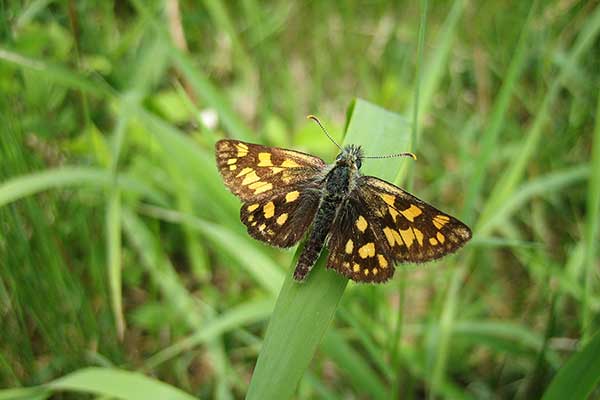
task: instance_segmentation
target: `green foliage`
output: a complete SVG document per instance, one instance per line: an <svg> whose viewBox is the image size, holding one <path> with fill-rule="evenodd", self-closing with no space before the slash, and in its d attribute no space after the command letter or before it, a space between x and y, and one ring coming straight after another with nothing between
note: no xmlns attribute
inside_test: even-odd
<svg viewBox="0 0 600 400"><path fill-rule="evenodd" d="M174 398L332 398L581 398L598 396L599 261L600 187L600 68L598 54L600 7L593 1L402 2L300 2L244 0L240 2L158 0L56 2L38 0L0 3L0 367L0 399L90 395L119 398L169 397ZM364 145L369 155L414 150L419 160L366 160L363 171L407 186L414 194L466 220L475 230L473 241L456 255L430 265L400 266L392 283L375 287L350 284L319 264L303 286L290 280L294 252L272 249L249 238L239 220L239 203L224 187L214 165L213 143L224 136L307 151L332 161L336 149L304 115L318 114L337 140Z"/></svg>

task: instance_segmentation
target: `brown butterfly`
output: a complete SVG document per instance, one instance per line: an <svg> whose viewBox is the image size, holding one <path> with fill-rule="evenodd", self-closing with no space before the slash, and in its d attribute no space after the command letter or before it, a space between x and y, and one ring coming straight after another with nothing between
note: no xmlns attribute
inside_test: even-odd
<svg viewBox="0 0 600 400"><path fill-rule="evenodd" d="M215 143L217 165L227 187L244 202L241 211L241 219L252 237L277 247L292 247L308 232L307 241L298 259L294 274L296 281L303 281L312 268L326 243L329 250L327 266L357 282L385 282L393 276L395 263L424 262L439 258L456 251L471 238L471 230L465 224L396 186L372 176L362 176L359 172L363 158L381 158L364 156L360 146L349 145L342 149L331 137L315 116L308 116L320 125L324 132L341 150L334 164L328 165L320 158L302 152L226 139ZM392 156L415 156L410 153L400 153Z"/></svg>

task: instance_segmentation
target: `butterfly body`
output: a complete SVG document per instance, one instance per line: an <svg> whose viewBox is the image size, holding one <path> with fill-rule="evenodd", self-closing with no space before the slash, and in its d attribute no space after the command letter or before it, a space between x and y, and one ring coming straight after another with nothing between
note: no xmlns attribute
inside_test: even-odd
<svg viewBox="0 0 600 400"><path fill-rule="evenodd" d="M362 158L362 152L360 146L348 146L336 157L336 163L330 168L321 185L323 187L318 208L306 244L299 257L294 273L294 278L299 281L303 280L313 267L323 248L338 213L344 209L349 194L354 187L358 176Z"/></svg>
<svg viewBox="0 0 600 400"><path fill-rule="evenodd" d="M325 246L330 250L326 266L357 282L384 282L392 277L395 263L424 262L439 258L455 251L471 238L471 231L465 224L393 185L377 178L359 174L363 156L360 146L347 146L337 157L335 163L329 166L320 158L296 151L224 139L215 144L217 165L227 187L244 202L239 215L252 237L277 247L291 247L307 235L306 243L298 259L294 274L296 281L304 281Z"/></svg>

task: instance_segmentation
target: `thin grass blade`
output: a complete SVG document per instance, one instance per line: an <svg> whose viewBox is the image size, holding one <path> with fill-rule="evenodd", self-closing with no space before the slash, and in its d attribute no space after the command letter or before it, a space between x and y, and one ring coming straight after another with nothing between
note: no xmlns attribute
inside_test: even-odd
<svg viewBox="0 0 600 400"><path fill-rule="evenodd" d="M304 284L298 284L293 280L291 271L288 271L273 313L250 385L247 399L264 399L269 398L286 399L292 397L298 383L308 366L323 336L329 327L347 283L347 279L332 271L324 268L325 257L323 255ZM364 145L366 155L389 154L391 149L407 149L409 134L409 127L404 119L395 114L359 99L353 105L344 142ZM383 160L367 160L363 168L365 174L372 174L388 180L393 179L400 163L406 161L398 159ZM373 398L380 398L382 393L370 391L369 395Z"/></svg>

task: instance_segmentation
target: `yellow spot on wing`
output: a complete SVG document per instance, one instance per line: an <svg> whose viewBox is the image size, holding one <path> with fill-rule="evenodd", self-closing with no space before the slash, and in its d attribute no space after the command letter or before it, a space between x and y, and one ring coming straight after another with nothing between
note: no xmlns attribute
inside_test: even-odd
<svg viewBox="0 0 600 400"><path fill-rule="evenodd" d="M429 239L429 243L434 246L438 244L438 240L437 242L436 238L430 237Z"/></svg>
<svg viewBox="0 0 600 400"><path fill-rule="evenodd" d="M422 232L419 229L413 228L414 234L416 238L419 245L422 246L423 244L423 240L424 236Z"/></svg>
<svg viewBox="0 0 600 400"><path fill-rule="evenodd" d="M284 168L278 167L271 167L271 170L273 174L276 174L284 170Z"/></svg>
<svg viewBox="0 0 600 400"><path fill-rule="evenodd" d="M440 229L446 224L449 222L449 217L445 215L436 215L433 220L433 222L434 226L438 229Z"/></svg>
<svg viewBox="0 0 600 400"><path fill-rule="evenodd" d="M398 231L394 230L392 230L392 231L394 238L395 242L400 246L404 244L404 243Z"/></svg>
<svg viewBox="0 0 600 400"><path fill-rule="evenodd" d="M286 194L285 198L287 203L295 201L299 196L300 195L299 191L291 191Z"/></svg>
<svg viewBox="0 0 600 400"><path fill-rule="evenodd" d="M370 271L368 270L370 269L364 269L364 271L363 271L365 276L368 276Z"/></svg>
<svg viewBox="0 0 600 400"><path fill-rule="evenodd" d="M404 230L399 230L400 235L407 248L410 248L414 240L414 235L411 228L409 227L408 229Z"/></svg>
<svg viewBox="0 0 600 400"><path fill-rule="evenodd" d="M228 165L235 164L237 162L237 158L231 158L229 159L228 159L227 163Z"/></svg>
<svg viewBox="0 0 600 400"><path fill-rule="evenodd" d="M342 265L344 268L349 269L350 269L350 265L349 262L343 262Z"/></svg>
<svg viewBox="0 0 600 400"><path fill-rule="evenodd" d="M444 243L445 241L445 237L442 233L438 232L436 235L437 240L441 243Z"/></svg>
<svg viewBox="0 0 600 400"><path fill-rule="evenodd" d="M263 207L263 211L265 218L269 219L270 218L274 216L275 208L274 203L271 201L270 201Z"/></svg>
<svg viewBox="0 0 600 400"><path fill-rule="evenodd" d="M241 143L237 143L236 145L237 151L237 157L245 157L248 153L248 148L245 144Z"/></svg>
<svg viewBox="0 0 600 400"><path fill-rule="evenodd" d="M235 165L230 165L229 167L230 171L236 170L237 168L237 166Z"/></svg>
<svg viewBox="0 0 600 400"><path fill-rule="evenodd" d="M257 175L255 171L253 171L248 174L245 177L241 184L245 186L255 182L259 181L260 179Z"/></svg>
<svg viewBox="0 0 600 400"><path fill-rule="evenodd" d="M363 231L364 233L368 226L368 224L365 218L362 215L357 219L356 224L357 227L362 233Z"/></svg>
<svg viewBox="0 0 600 400"><path fill-rule="evenodd" d="M383 193L385 194L380 194L381 197L388 205L393 206L396 198L394 195L389 195L391 194Z"/></svg>
<svg viewBox="0 0 600 400"><path fill-rule="evenodd" d="M260 186L258 186L255 190L255 194L259 194L267 191L272 189L272 187L273 187L271 183L265 183ZM250 187L251 189L255 189L251 187L252 185ZM261 182L256 182L259 183L263 183Z"/></svg>
<svg viewBox="0 0 600 400"><path fill-rule="evenodd" d="M422 213L421 209L414 205L412 205L407 209L401 212L401 213L405 218L411 222L413 222L416 217L422 214Z"/></svg>
<svg viewBox="0 0 600 400"><path fill-rule="evenodd" d="M394 222L396 222L396 219L399 214L397 210L391 206L388 206L388 210L393 219Z"/></svg>
<svg viewBox="0 0 600 400"><path fill-rule="evenodd" d="M248 221L251 222L254 220L254 216L253 215L249 215L248 217Z"/></svg>
<svg viewBox="0 0 600 400"><path fill-rule="evenodd" d="M276 219L277 224L282 225L286 222L288 218L288 214L287 213L283 213Z"/></svg>
<svg viewBox="0 0 600 400"><path fill-rule="evenodd" d="M259 206L259 204L257 203L255 204L250 205L247 207L247 211L252 212L258 208Z"/></svg>
<svg viewBox="0 0 600 400"><path fill-rule="evenodd" d="M359 272L360 268L359 264L355 263L353 265L353 271L355 272Z"/></svg>
<svg viewBox="0 0 600 400"><path fill-rule="evenodd" d="M256 166L263 167L272 167L273 165L271 161L271 153L263 152L259 153L258 154L259 162Z"/></svg>
<svg viewBox="0 0 600 400"><path fill-rule="evenodd" d="M378 254L377 259L378 257L378 262L380 267L384 269L388 267L388 263L384 256L380 254ZM375 270L372 272L376 273Z"/></svg>
<svg viewBox="0 0 600 400"><path fill-rule="evenodd" d="M281 166L287 168L296 168L301 166L294 161L290 159L286 159L282 162Z"/></svg>
<svg viewBox="0 0 600 400"><path fill-rule="evenodd" d="M253 171L253 168L247 167L246 167L240 171L236 176L236 177L240 177L245 175Z"/></svg>
<svg viewBox="0 0 600 400"><path fill-rule="evenodd" d="M378 273L378 269L377 268L373 268L372 273L373 271L373 275L377 275Z"/></svg>
<svg viewBox="0 0 600 400"><path fill-rule="evenodd" d="M346 244L345 247L345 252L348 254L352 254L353 250L353 243L352 239L349 239Z"/></svg>
<svg viewBox="0 0 600 400"><path fill-rule="evenodd" d="M391 247L393 247L395 243L395 241L393 231L394 233L393 229L389 228L390 227L385 227L383 230L387 240Z"/></svg>
<svg viewBox="0 0 600 400"><path fill-rule="evenodd" d="M259 231L261 231L261 232L265 230L266 226L267 225L263 223L263 225L262 223L259 227Z"/></svg>
<svg viewBox="0 0 600 400"><path fill-rule="evenodd" d="M361 258L365 259L363 258L371 257L375 256L375 247L373 242L370 242L361 247L358 251Z"/></svg>

